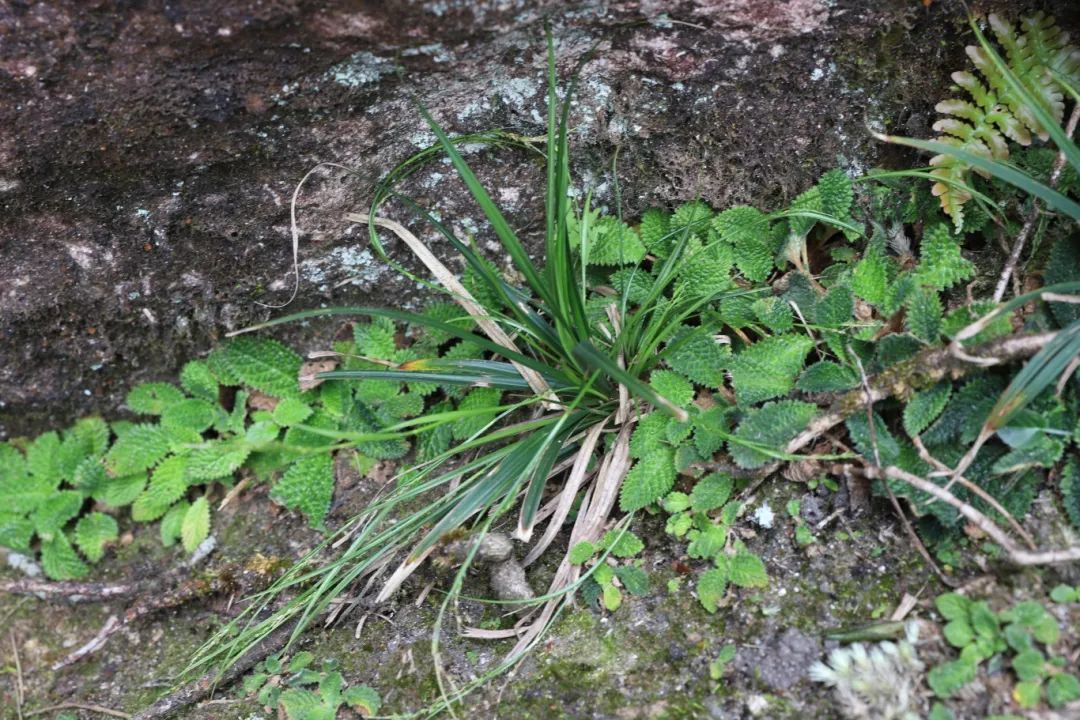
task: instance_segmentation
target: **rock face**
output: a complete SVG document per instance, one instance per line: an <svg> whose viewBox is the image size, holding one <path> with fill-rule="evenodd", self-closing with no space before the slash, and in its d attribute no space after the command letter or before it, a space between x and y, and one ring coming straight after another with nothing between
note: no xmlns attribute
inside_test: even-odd
<svg viewBox="0 0 1080 720"><path fill-rule="evenodd" d="M922 133L951 70L964 65L962 15L952 4L911 0L704 0L573 3L514 0L363 3L344 0L12 0L0 6L0 405L0 438L62 424L90 411L113 412L131 382L174 375L181 363L206 351L227 331L281 312L264 306L286 302L293 288L289 203L297 181L318 162L331 161L352 169L322 168L304 189L299 201L299 291L291 311L325 304L405 304L417 301L417 287L383 266L342 216L368 201L372 183L401 160L432 141L412 102L420 98L452 132L501 127L529 136L543 133L544 21L551 20L564 79L585 56L575 114L576 181L609 206L616 201L611 162L618 149L618 186L625 215L701 196L718 207L748 201L770 209L791 198L832 165L858 171L882 159L865 130L867 122ZM524 151L471 151L480 175L527 238L536 241L542 171ZM479 213L445 165L436 164L415 176L409 189L459 231L488 241ZM1077 22L1065 1L1049 8L1067 28ZM314 348L320 334L306 328L292 333Z"/></svg>

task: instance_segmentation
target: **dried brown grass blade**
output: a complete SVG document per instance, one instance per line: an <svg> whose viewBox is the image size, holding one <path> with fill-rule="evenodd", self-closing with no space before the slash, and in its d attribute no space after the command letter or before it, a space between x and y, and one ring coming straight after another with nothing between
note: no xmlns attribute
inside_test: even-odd
<svg viewBox="0 0 1080 720"><path fill-rule="evenodd" d="M506 348L521 353L513 341L494 321L457 278L430 250L424 243L400 223L385 218L375 217L362 213L351 213L346 215L346 219L352 222L363 223L371 222L392 232L400 238L435 277L437 281L453 294L455 300L477 323L488 337L494 342ZM510 361L538 396L554 401L555 397L550 387L540 374L534 370L511 360Z"/></svg>

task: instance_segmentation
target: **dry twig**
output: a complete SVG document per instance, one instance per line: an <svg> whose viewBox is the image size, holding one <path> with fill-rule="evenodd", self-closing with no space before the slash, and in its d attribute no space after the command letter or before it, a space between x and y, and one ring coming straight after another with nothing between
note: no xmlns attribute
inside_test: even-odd
<svg viewBox="0 0 1080 720"><path fill-rule="evenodd" d="M128 713L108 708L103 706L90 703L72 702L66 702L42 708L26 713L24 717L29 717L61 710L70 709L74 709L85 710L114 717L123 718L131 718L132 716Z"/></svg>
<svg viewBox="0 0 1080 720"><path fill-rule="evenodd" d="M962 501L943 488L925 479L896 467L877 468L868 466L865 471L872 477L883 479L888 478L904 482L954 507L971 522L1005 550L1012 562L1018 565L1039 565L1065 563L1080 560L1080 546L1072 547L1061 550L1039 551L1028 551L1017 544L989 518L969 504Z"/></svg>
<svg viewBox="0 0 1080 720"><path fill-rule="evenodd" d="M1022 252L1033 231L1038 218L1041 214L1036 197L1032 199L1032 206L1025 222L1017 237L994 291L992 298L994 303L998 303L1003 299L1011 276L1015 273ZM1059 181L1066 161L1066 157L1063 151L1059 151L1049 181L1049 186L1055 189ZM1080 102L1074 107L1065 129L1066 136L1071 137L1075 131L1080 117Z"/></svg>

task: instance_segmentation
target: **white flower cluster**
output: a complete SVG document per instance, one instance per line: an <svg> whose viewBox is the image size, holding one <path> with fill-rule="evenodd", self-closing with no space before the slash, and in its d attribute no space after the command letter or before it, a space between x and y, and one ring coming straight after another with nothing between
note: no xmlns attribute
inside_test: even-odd
<svg viewBox="0 0 1080 720"><path fill-rule="evenodd" d="M835 697L845 718L849 720L920 720L920 715L916 710L918 703L918 689L925 665L919 660L915 646L918 636L918 622L909 622L905 628L906 637L898 642L884 641L867 647L861 643L833 650L828 657L828 664L818 661L810 669L811 678L834 688Z"/></svg>

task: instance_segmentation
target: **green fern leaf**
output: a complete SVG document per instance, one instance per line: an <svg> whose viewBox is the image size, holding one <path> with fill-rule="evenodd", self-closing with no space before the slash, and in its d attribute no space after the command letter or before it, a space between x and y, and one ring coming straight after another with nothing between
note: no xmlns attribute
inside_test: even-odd
<svg viewBox="0 0 1080 720"><path fill-rule="evenodd" d="M653 451L639 460L627 474L623 482L620 494L620 507L623 512L630 512L641 509L655 502L670 491L674 484L676 473L674 462L674 451L669 448L662 448Z"/></svg>
<svg viewBox="0 0 1080 720"><path fill-rule="evenodd" d="M294 397L300 394L298 377L302 361L301 357L280 342L267 338L245 337L235 338L225 349L225 363L234 376L246 385L278 398Z"/></svg>
<svg viewBox="0 0 1080 720"><path fill-rule="evenodd" d="M184 400L184 396L180 389L168 383L160 382L151 382L137 385L128 392L126 399L126 404L133 412L150 415L160 415L168 405Z"/></svg>
<svg viewBox="0 0 1080 720"><path fill-rule="evenodd" d="M908 402L903 411L903 426L908 435L913 437L922 433L942 412L946 406L952 393L952 383L945 381L914 395Z"/></svg>
<svg viewBox="0 0 1080 720"><path fill-rule="evenodd" d="M333 458L329 452L300 458L286 472L270 493L270 497L287 508L299 510L308 520L310 525L315 528L321 528L325 517L329 510L332 499L334 487Z"/></svg>
<svg viewBox="0 0 1080 720"><path fill-rule="evenodd" d="M193 553L209 535L210 521L211 514L208 499L204 496L194 501L185 513L181 526L181 538L183 546L188 553Z"/></svg>
<svg viewBox="0 0 1080 720"><path fill-rule="evenodd" d="M762 340L734 355L728 363L736 396L740 404L752 404L786 394L794 388L795 377L802 368L803 362L813 346L813 340L803 335L780 335Z"/></svg>
<svg viewBox="0 0 1080 720"><path fill-rule="evenodd" d="M75 541L84 556L92 563L97 563L104 556L105 546L118 538L118 527L114 518L102 512L92 512L79 519L75 529Z"/></svg>
<svg viewBox="0 0 1080 720"><path fill-rule="evenodd" d="M114 477L133 474L151 467L163 458L170 450L170 438L162 428L156 425L142 424L133 427L118 438L105 456L106 467Z"/></svg>
<svg viewBox="0 0 1080 720"><path fill-rule="evenodd" d="M729 452L736 463L741 467L748 469L758 468L772 460L775 453L782 453L785 445L809 424L817 409L814 404L790 400L770 402L758 409L750 410L738 427L728 444Z"/></svg>
<svg viewBox="0 0 1080 720"><path fill-rule="evenodd" d="M855 387L859 382L859 378L853 370L831 361L820 361L807 367L799 377L796 387L800 390L811 393L840 391Z"/></svg>
<svg viewBox="0 0 1080 720"><path fill-rule="evenodd" d="M219 390L218 382L208 365L204 362L195 360L187 362L182 369L180 375L181 386L192 396L217 403Z"/></svg>
<svg viewBox="0 0 1080 720"><path fill-rule="evenodd" d="M58 532L49 540L42 543L41 565L45 573L50 579L58 581L76 580L86 576L90 568L81 560L71 545L64 533Z"/></svg>
<svg viewBox="0 0 1080 720"><path fill-rule="evenodd" d="M1061 473L1060 488L1065 511L1068 517L1075 528L1080 531L1080 462L1074 456L1065 463Z"/></svg>
<svg viewBox="0 0 1080 720"><path fill-rule="evenodd" d="M914 278L920 283L939 290L945 290L960 282L970 279L975 273L975 267L973 263L962 256L959 242L951 236L947 227L942 224L937 224L928 229L924 234L920 250L920 260L914 271Z"/></svg>
<svg viewBox="0 0 1080 720"><path fill-rule="evenodd" d="M907 312L905 323L909 332L917 338L927 343L935 343L941 335L943 308L937 292L927 288L916 288L907 299Z"/></svg>

